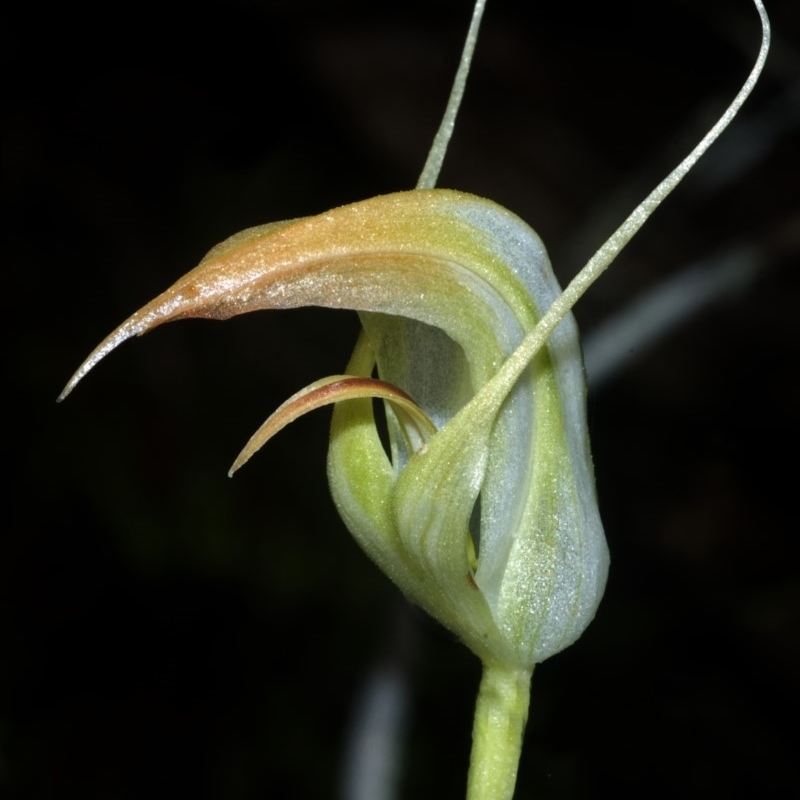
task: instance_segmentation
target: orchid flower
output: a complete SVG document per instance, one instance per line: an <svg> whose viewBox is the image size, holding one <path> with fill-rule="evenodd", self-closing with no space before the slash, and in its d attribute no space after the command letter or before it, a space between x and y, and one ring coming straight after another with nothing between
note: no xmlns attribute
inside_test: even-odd
<svg viewBox="0 0 800 800"><path fill-rule="evenodd" d="M447 114L418 189L354 203L314 217L268 224L238 233L212 249L199 265L119 326L95 349L65 387L63 399L86 373L120 343L169 321L190 317L222 319L250 311L311 305L358 310L364 328L344 373L316 381L287 400L255 433L230 470L237 470L271 437L306 411L334 403L328 462L329 485L340 515L360 546L408 597L460 637L485 665L477 707L468 795L476 799L512 797L534 666L575 641L593 618L605 588L609 559L597 505L585 410L585 386L578 330L569 310L730 121L754 85L767 54L768 24L761 0L756 0L765 34L756 66L731 107L692 153L637 208L564 291L559 288L541 240L525 222L490 200L433 187L461 96L483 6L479 1ZM373 398L385 401L389 446L385 449L373 411Z"/></svg>

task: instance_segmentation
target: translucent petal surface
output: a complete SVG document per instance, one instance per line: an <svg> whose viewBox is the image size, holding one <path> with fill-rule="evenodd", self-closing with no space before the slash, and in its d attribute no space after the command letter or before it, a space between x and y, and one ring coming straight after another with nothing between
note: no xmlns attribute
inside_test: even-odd
<svg viewBox="0 0 800 800"><path fill-rule="evenodd" d="M498 205L470 195L444 190L419 190L369 199L310 218L267 225L241 232L215 247L196 268L126 321L91 354L64 390L66 395L89 369L121 342L168 321L194 316L220 319L260 309L315 305L359 310L365 329L347 371L363 383L317 383L287 401L255 436L245 454L255 451L265 436L307 408L339 400L334 416L328 474L336 504L355 538L401 589L464 639L481 656L529 666L573 641L592 617L604 587L608 559L596 505L585 418L583 374L577 332L571 316L563 321L519 379L503 382L497 372L560 292L539 238L524 222ZM370 383L376 365L380 379L413 399L439 430L427 440L407 440L408 424L388 409L392 458L385 453L373 419ZM479 526L472 511L480 495Z"/></svg>

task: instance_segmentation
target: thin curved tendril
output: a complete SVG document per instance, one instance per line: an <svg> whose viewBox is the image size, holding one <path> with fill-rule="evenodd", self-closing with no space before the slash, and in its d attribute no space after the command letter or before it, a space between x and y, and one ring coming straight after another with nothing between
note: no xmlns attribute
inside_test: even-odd
<svg viewBox="0 0 800 800"><path fill-rule="evenodd" d="M721 117L689 154L634 210L587 263L557 298L516 350L507 360L487 389L491 392L498 392L497 399L501 401L558 325L587 290L608 267L666 197L673 191L688 172L734 118L754 87L763 69L770 43L770 25L766 10L761 0L753 0L762 23L762 42L756 62L743 86Z"/></svg>
<svg viewBox="0 0 800 800"><path fill-rule="evenodd" d="M477 0L463 49L459 66L443 118L432 145L424 167L417 184L416 189L431 189L435 187L455 124L455 120L462 100L478 35L481 20L486 2L486 0Z"/></svg>

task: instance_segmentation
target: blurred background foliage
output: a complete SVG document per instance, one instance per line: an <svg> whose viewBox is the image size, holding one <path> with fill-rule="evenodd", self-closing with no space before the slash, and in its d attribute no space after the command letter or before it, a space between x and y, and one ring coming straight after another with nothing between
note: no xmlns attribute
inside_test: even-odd
<svg viewBox="0 0 800 800"><path fill-rule="evenodd" d="M307 417L281 435L231 482L225 471L254 428L288 395L317 377L342 370L357 332L355 314L312 309L168 326L114 353L61 407L53 399L86 353L115 325L196 263L213 244L248 225L303 215L414 184L444 105L469 16L469 2L388 3L296 1L211 3L188 11L148 3L111 7L18 5L4 12L2 140L4 261L7 278L6 518L0 543L0 793L9 798L323 798L335 796L354 697L372 665L395 647L396 592L352 543L332 508L324 476L327 413ZM770 0L776 42L766 74L739 122L577 309L579 324L588 332L692 260L752 246L755 277L651 349L591 395L589 409L600 498L613 559L609 587L597 620L581 642L537 669L518 794L519 798L774 796L796 787L800 608L797 525L799 148L800 34L795 0ZM540 3L490 0L468 93L440 184L488 196L523 216L545 240L562 281L569 278L641 196L681 157L737 91L757 51L757 22L747 0ZM401 797L463 797L478 663L446 632L413 611L417 633L400 644L411 681L408 740L401 767Z"/></svg>

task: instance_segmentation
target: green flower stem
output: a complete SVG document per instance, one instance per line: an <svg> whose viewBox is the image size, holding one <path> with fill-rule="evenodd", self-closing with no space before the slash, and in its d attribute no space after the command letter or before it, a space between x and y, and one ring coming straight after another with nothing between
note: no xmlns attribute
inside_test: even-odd
<svg viewBox="0 0 800 800"><path fill-rule="evenodd" d="M485 663L477 700L473 730L473 742L468 779L467 800L509 800L513 797L525 726L528 714L532 670L508 667L497 663Z"/></svg>

